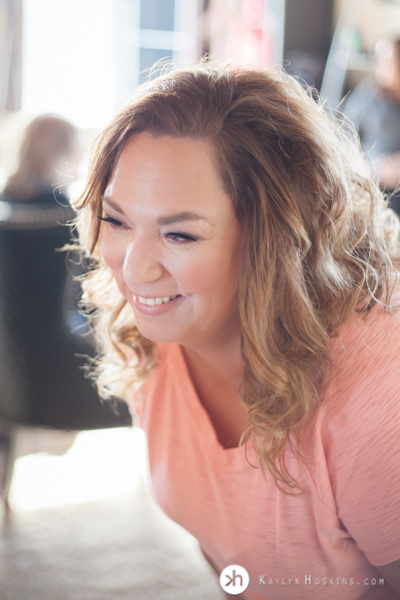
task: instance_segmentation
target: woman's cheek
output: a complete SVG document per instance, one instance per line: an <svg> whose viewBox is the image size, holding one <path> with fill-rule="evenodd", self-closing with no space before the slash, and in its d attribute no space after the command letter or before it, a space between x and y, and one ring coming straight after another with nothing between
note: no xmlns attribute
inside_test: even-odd
<svg viewBox="0 0 400 600"><path fill-rule="evenodd" d="M180 288L184 292L192 294L200 294L205 292L208 288L212 287L212 282L214 278L213 265L213 261L209 261L207 256L201 256L199 255L195 257L191 256L185 257L177 264L171 267L170 272L173 277L178 283Z"/></svg>
<svg viewBox="0 0 400 600"><path fill-rule="evenodd" d="M100 251L104 261L110 268L114 273L117 273L119 269L122 271L123 263L125 255L117 240L113 239L109 232L105 231L101 233L100 242Z"/></svg>
<svg viewBox="0 0 400 600"><path fill-rule="evenodd" d="M116 239L108 232L101 233L99 248L104 261L111 270L118 287L122 295L129 300L129 292L123 279L123 267L125 256L125 245L121 244L121 240Z"/></svg>

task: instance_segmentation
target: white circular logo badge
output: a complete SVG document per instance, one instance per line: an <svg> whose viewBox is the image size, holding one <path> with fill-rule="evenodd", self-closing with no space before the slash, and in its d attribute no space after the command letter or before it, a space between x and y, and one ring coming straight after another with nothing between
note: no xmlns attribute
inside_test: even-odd
<svg viewBox="0 0 400 600"><path fill-rule="evenodd" d="M246 569L239 565L229 565L228 567L224 568L220 575L220 585L224 591L231 595L238 595L245 591L248 587L250 582L250 578L248 573Z"/></svg>

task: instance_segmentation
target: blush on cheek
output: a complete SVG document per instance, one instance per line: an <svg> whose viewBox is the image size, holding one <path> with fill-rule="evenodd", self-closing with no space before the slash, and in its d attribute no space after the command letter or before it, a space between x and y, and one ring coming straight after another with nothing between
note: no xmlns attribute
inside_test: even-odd
<svg viewBox="0 0 400 600"><path fill-rule="evenodd" d="M181 275L182 283L184 280L185 288L197 294L210 293L214 296L222 295L223 296L228 293L236 274L231 264L230 257L223 256L213 253L211 256L203 257L190 265Z"/></svg>

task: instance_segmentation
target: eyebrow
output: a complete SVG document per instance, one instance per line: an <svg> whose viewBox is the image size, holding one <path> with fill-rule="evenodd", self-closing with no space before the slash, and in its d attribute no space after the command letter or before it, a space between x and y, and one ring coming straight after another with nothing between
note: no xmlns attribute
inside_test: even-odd
<svg viewBox="0 0 400 600"><path fill-rule="evenodd" d="M185 211L183 212L177 213L169 215L162 216L157 219L157 224L162 225L168 225L172 223L187 221L194 220L203 220L209 222L205 218L195 213Z"/></svg>
<svg viewBox="0 0 400 600"><path fill-rule="evenodd" d="M172 223L187 221L192 220L201 220L209 222L206 218L195 213L187 211L182 211L182 212L169 215L162 216L157 219L157 225L168 225ZM118 205L111 200L107 196L103 196L101 200L102 203L105 203L121 214L125 216L125 214Z"/></svg>

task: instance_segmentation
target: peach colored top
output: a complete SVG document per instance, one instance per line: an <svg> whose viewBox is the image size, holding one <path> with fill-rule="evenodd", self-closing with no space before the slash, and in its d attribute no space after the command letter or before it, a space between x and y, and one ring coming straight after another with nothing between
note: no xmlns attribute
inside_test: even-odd
<svg viewBox="0 0 400 600"><path fill-rule="evenodd" d="M344 326L338 338L332 339L326 393L315 418L304 430L302 449L310 464L301 472L290 450L286 450L286 461L290 473L296 476L308 492L300 497L292 497L279 491L271 478L266 482L260 470L247 464L242 448L222 449L209 417L198 397L189 374L181 347L175 343L160 345L161 361L143 388L146 395L136 408L140 424L147 434L152 482L157 500L167 515L194 535L219 570L234 563L245 567L250 575L250 586L243 596L247 599L339 599L388 600L400 597L373 566L386 564L400 559L400 314L390 315L378 307L364 320L357 318L353 324ZM247 456L254 466L258 463L250 443Z"/></svg>

